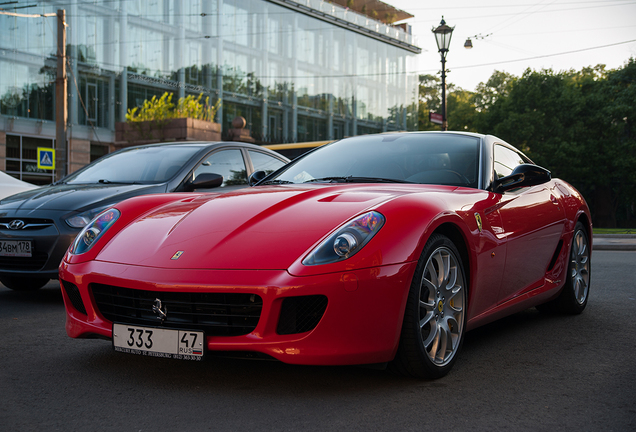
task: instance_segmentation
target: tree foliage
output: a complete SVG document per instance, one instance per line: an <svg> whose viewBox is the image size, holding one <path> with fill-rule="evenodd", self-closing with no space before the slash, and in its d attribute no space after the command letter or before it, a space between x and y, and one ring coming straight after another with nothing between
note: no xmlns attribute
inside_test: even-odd
<svg viewBox="0 0 636 432"><path fill-rule="evenodd" d="M468 132L475 132L477 131L475 123L477 119L475 115L476 110L475 99L475 93L458 88L451 92L447 96L447 118L449 130L463 131Z"/></svg>
<svg viewBox="0 0 636 432"><path fill-rule="evenodd" d="M441 109L441 79L435 75L426 74L428 75L419 75L418 113L418 118L419 130L439 130L439 125L434 124L429 121L429 112L439 112Z"/></svg>
<svg viewBox="0 0 636 432"><path fill-rule="evenodd" d="M474 93L449 86L447 111L450 130L473 131L497 135L524 151L534 162L551 170L554 176L568 181L583 193L591 207L595 225L601 227L614 227L618 225L636 225L634 206L636 199L636 88L636 60L630 59L623 68L608 70L602 65L586 68L580 71L526 70L520 78L496 70L488 81L478 85ZM439 81L436 76L424 75L420 77L420 130L440 129L438 125L428 123L428 110L438 110L440 96Z"/></svg>

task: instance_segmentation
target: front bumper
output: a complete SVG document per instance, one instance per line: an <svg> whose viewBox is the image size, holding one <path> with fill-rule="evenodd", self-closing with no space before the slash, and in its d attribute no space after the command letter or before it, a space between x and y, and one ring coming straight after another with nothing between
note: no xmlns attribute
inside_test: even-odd
<svg viewBox="0 0 636 432"><path fill-rule="evenodd" d="M55 280L58 276L58 268L69 246L79 231L66 226L60 218L52 218L50 213L31 212L28 217L17 215L7 216L0 218L4 222L15 220L22 220L27 222L27 228L19 230L10 230L0 226L0 238L6 240L12 240L16 241L25 240L31 241L33 249L32 257L0 257L0 276L23 277L35 278L44 277Z"/></svg>
<svg viewBox="0 0 636 432"><path fill-rule="evenodd" d="M416 263L412 262L353 271L296 278L285 271L160 269L92 261L79 264L61 263L60 276L67 315L66 328L68 335L75 338L98 336L112 339L112 324L98 309L91 284L99 284L152 292L241 293L257 294L262 300L262 307L256 327L247 334L236 336L206 336L208 351L245 351L262 353L291 364L324 365L366 364L386 362L393 358L397 349L406 301ZM311 330L290 334L280 334L280 323L284 299L301 296L327 296L327 305L319 321ZM76 285L77 289L70 297L64 283Z"/></svg>

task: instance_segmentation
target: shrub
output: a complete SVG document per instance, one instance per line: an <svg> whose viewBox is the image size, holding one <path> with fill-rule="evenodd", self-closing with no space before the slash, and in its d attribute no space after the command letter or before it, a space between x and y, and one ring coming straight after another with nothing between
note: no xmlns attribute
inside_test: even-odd
<svg viewBox="0 0 636 432"><path fill-rule="evenodd" d="M203 104L201 101L203 93L196 98L192 95L179 99L176 105L172 102L173 94L166 92L159 98L153 96L151 100L145 100L142 106L129 109L126 115L127 122L132 123L147 121L155 121L161 123L165 123L171 119L178 118L193 118L213 122L220 103L220 98L215 105L210 105L208 96Z"/></svg>

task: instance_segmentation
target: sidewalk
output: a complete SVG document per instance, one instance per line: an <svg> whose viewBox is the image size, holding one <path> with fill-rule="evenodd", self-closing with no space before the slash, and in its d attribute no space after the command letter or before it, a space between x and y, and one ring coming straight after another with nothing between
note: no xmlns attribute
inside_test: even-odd
<svg viewBox="0 0 636 432"><path fill-rule="evenodd" d="M625 251L636 251L636 234L597 234L593 236L593 250L602 250Z"/></svg>

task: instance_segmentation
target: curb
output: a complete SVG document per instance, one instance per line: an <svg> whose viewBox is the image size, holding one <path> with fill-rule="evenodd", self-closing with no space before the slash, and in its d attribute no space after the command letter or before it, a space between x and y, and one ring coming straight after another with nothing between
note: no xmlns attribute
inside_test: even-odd
<svg viewBox="0 0 636 432"><path fill-rule="evenodd" d="M632 234L598 234L593 236L592 249L593 250L628 251L636 251L636 235Z"/></svg>

